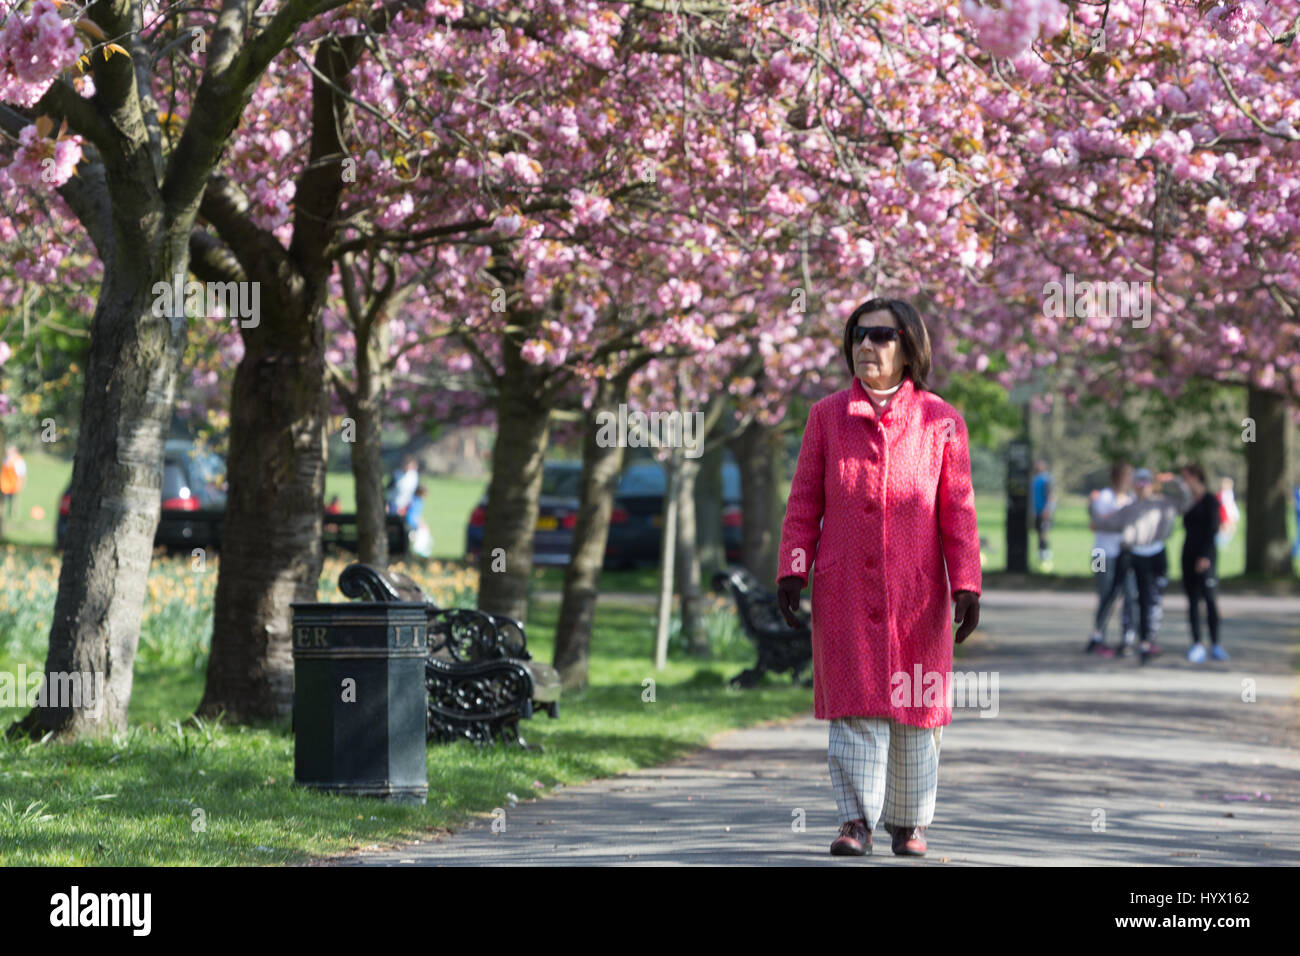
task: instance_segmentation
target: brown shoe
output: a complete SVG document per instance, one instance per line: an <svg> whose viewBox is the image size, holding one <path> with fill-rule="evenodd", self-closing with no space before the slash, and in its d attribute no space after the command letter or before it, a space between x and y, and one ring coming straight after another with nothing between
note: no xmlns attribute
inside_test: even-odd
<svg viewBox="0 0 1300 956"><path fill-rule="evenodd" d="M924 837L925 827L897 827L892 829L892 850L895 855L910 856L924 856L927 850L927 845Z"/></svg>
<svg viewBox="0 0 1300 956"><path fill-rule="evenodd" d="M870 855L872 848L871 831L866 825L864 819L859 818L842 824L839 836L831 844L830 851L832 855Z"/></svg>

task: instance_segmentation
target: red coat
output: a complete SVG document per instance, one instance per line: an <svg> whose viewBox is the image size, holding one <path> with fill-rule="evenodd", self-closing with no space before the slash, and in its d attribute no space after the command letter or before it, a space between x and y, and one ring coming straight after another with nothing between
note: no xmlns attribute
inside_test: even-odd
<svg viewBox="0 0 1300 956"><path fill-rule="evenodd" d="M813 563L812 618L815 718L830 719L848 716L889 717L912 726L930 728L951 723L952 600L958 589L981 593L981 568L966 424L956 410L931 392L917 390L906 378L880 417L859 379L851 387L817 402L810 411L783 523L778 578L795 574L807 580L807 568Z"/></svg>

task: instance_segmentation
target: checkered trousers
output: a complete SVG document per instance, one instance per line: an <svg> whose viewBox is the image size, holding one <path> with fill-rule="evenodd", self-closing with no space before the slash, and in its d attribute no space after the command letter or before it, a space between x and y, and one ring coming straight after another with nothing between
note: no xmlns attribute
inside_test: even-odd
<svg viewBox="0 0 1300 956"><path fill-rule="evenodd" d="M933 819L937 793L937 773L942 726L924 730L886 718L848 717L830 720L828 761L841 824L857 818L866 819L868 827L875 831L878 822L887 827L929 826Z"/></svg>

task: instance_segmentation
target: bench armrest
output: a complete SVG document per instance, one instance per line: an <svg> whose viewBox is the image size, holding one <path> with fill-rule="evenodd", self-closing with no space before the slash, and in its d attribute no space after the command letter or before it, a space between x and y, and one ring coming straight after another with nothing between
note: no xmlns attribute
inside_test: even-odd
<svg viewBox="0 0 1300 956"><path fill-rule="evenodd" d="M347 598L362 599L377 602L406 602L427 603L427 597L419 586L405 574L363 563L355 562L345 567L339 578L339 589Z"/></svg>
<svg viewBox="0 0 1300 956"><path fill-rule="evenodd" d="M458 608L439 609L430 604L427 611L429 653L433 654L445 649L457 662L467 663L494 660L508 660L518 656L512 652L516 639L509 629L519 625L511 619L505 617L500 624L495 616L478 610Z"/></svg>

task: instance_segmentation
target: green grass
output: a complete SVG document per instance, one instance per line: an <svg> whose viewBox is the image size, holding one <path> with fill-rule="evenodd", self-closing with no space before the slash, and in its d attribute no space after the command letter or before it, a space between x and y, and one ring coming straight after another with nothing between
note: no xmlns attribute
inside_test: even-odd
<svg viewBox="0 0 1300 956"><path fill-rule="evenodd" d="M641 607L601 605L591 657L591 686L563 696L559 720L540 716L523 724L526 739L545 745L545 754L463 744L428 747L429 803L421 808L319 794L293 785L293 741L286 726L230 727L188 720L201 696L209 637L213 569L195 576L182 560L155 560L127 732L111 739L70 744L0 741L0 865L90 865L277 864L422 836L484 813L552 787L662 763L691 751L719 731L809 712L813 692L772 677L754 691L734 691L726 681L753 662L753 649L740 633L732 610L720 602L706 618L713 656L705 660L689 658L674 635L667 669L657 673L652 666L654 614ZM0 562L0 672L41 666L58 564L32 552L3 551ZM530 651L541 661L551 660L558 605L534 602L528 621ZM425 567L409 570L444 604L462 603L472 595L465 570L445 569L441 588ZM329 564L322 582L321 600L333 600L338 566ZM22 709L0 710L0 727L21 715ZM644 702L645 679L655 680L655 702Z"/></svg>
<svg viewBox="0 0 1300 956"><path fill-rule="evenodd" d="M71 480L73 463L36 447L23 453L28 469L28 476L23 488L14 500L12 516L0 515L3 519L3 534L0 541L18 545L52 546L55 539L55 527L60 497ZM458 559L464 556L465 532L471 512L486 489L486 481L427 475L422 481L427 495L425 519L434 537L434 559ZM336 494L340 496L340 505L345 512L355 512L355 484L351 471L331 471L326 474L325 500Z"/></svg>

